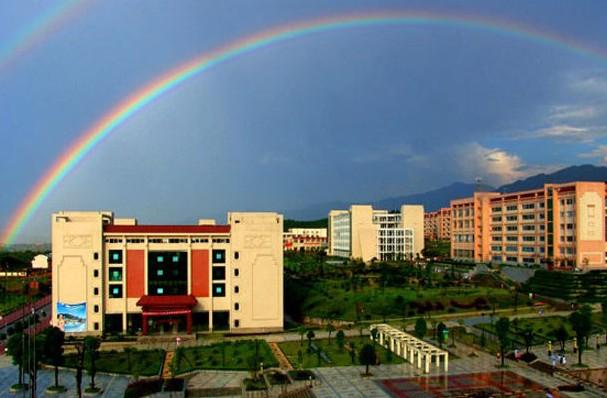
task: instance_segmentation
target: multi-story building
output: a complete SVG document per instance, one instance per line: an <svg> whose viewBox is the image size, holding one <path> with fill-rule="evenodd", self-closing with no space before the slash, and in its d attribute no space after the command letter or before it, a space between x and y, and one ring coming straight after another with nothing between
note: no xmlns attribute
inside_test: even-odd
<svg viewBox="0 0 607 398"><path fill-rule="evenodd" d="M283 298L282 215L274 213L228 213L228 225L217 225L211 220L200 220L198 225L138 225L136 219L118 219L110 212L60 212L52 215L52 291L53 325L61 327L67 332L90 333L140 331L145 334L166 328L191 332L193 327L204 330L227 329L234 333L245 332L283 330Z"/></svg>
<svg viewBox="0 0 607 398"><path fill-rule="evenodd" d="M283 233L283 249L286 251L312 251L325 250L327 246L327 228L290 228L287 232Z"/></svg>
<svg viewBox="0 0 607 398"><path fill-rule="evenodd" d="M568 268L574 267L585 270L606 267L605 207L606 185L601 182L573 182L560 184L546 184L543 188L521 192L509 193L475 193L473 198L455 200L451 202L452 218L452 242L451 255L455 258L486 262L530 264L545 264L549 266Z"/></svg>
<svg viewBox="0 0 607 398"><path fill-rule="evenodd" d="M451 222L451 208L442 208L432 212L426 212L424 215L424 228L425 238L431 240L450 240Z"/></svg>
<svg viewBox="0 0 607 398"><path fill-rule="evenodd" d="M375 210L369 205L352 205L349 210L332 210L329 214L328 222L329 226L329 255L359 259L368 262L374 259L381 260L392 260L410 258L421 254L424 247L424 217L423 206L413 205L402 205L400 213L392 213L385 210Z"/></svg>

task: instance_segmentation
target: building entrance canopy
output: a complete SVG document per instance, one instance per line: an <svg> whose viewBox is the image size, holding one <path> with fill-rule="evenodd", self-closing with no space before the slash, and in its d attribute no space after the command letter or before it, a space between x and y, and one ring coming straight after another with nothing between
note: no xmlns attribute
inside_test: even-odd
<svg viewBox="0 0 607 398"><path fill-rule="evenodd" d="M144 295L138 300L137 305L142 307L143 325L143 334L147 336L149 323L148 322L148 317L162 317L184 315L186 316L187 328L187 333L190 334L192 326L192 308L196 305L197 301L195 297L191 295L167 296L156 296Z"/></svg>

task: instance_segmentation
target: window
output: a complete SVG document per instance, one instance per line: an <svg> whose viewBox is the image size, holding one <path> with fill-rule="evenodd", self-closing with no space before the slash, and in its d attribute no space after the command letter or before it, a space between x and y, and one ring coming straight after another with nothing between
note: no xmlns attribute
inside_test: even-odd
<svg viewBox="0 0 607 398"><path fill-rule="evenodd" d="M110 298L122 298L122 285L114 284L110 284L109 287L109 294Z"/></svg>
<svg viewBox="0 0 607 398"><path fill-rule="evenodd" d="M501 212L502 208L501 210L501 207L493 207L492 210L492 212L497 213L497 212Z"/></svg>
<svg viewBox="0 0 607 398"><path fill-rule="evenodd" d="M94 330L99 330L99 324L100 323L96 322L94 324Z"/></svg>
<svg viewBox="0 0 607 398"><path fill-rule="evenodd" d="M513 211L517 210L517 206L515 205L509 205L511 206L507 206L506 209L508 211Z"/></svg>
<svg viewBox="0 0 607 398"><path fill-rule="evenodd" d="M239 303L235 303L234 306L234 310L238 311L240 308Z"/></svg>
<svg viewBox="0 0 607 398"><path fill-rule="evenodd" d="M235 260L239 259L239 252L237 251L235 252L234 253L234 259L237 259Z"/></svg>
<svg viewBox="0 0 607 398"><path fill-rule="evenodd" d="M225 297L225 284L223 283L215 283L212 285L213 291L213 297Z"/></svg>
<svg viewBox="0 0 607 398"><path fill-rule="evenodd" d="M516 231L518 230L517 226L507 226L507 231Z"/></svg>
<svg viewBox="0 0 607 398"><path fill-rule="evenodd" d="M161 295L164 294L164 288L162 287L158 287L156 290L157 295Z"/></svg>
<svg viewBox="0 0 607 398"><path fill-rule="evenodd" d="M109 263L112 264L122 264L123 254L122 250L109 250Z"/></svg>
<svg viewBox="0 0 607 398"><path fill-rule="evenodd" d="M122 281L122 268L111 267L110 269L109 267L109 280L112 281Z"/></svg>
<svg viewBox="0 0 607 398"><path fill-rule="evenodd" d="M516 236L508 236L506 239L507 241L514 242L518 241L518 237Z"/></svg>
<svg viewBox="0 0 607 398"><path fill-rule="evenodd" d="M500 216L494 216L493 218L492 216L492 221L494 222L498 222L502 221L502 217Z"/></svg>
<svg viewBox="0 0 607 398"><path fill-rule="evenodd" d="M235 294L239 293L239 286L234 286L234 293L237 293Z"/></svg>
<svg viewBox="0 0 607 398"><path fill-rule="evenodd" d="M94 312L97 313L99 312L99 307L98 305L94 305Z"/></svg>
<svg viewBox="0 0 607 398"><path fill-rule="evenodd" d="M175 263L179 262L179 256L177 255L173 255L172 258L172 262Z"/></svg>
<svg viewBox="0 0 607 398"><path fill-rule="evenodd" d="M239 270L240 269L236 268L234 270L234 276L239 276Z"/></svg>
<svg viewBox="0 0 607 398"><path fill-rule="evenodd" d="M524 209L532 209L534 208L534 204L532 203L526 203L528 204L523 204L522 207Z"/></svg>
<svg viewBox="0 0 607 398"><path fill-rule="evenodd" d="M164 261L164 256L162 255L158 255L157 258L157 262L159 263L163 263Z"/></svg>
<svg viewBox="0 0 607 398"><path fill-rule="evenodd" d="M506 249L506 251L511 252L517 252L518 250L516 246L507 246Z"/></svg>
<svg viewBox="0 0 607 398"><path fill-rule="evenodd" d="M517 221L517 216L515 215L511 216L507 216L506 219L508 221Z"/></svg>
<svg viewBox="0 0 607 398"><path fill-rule="evenodd" d="M99 276L99 270L95 269L93 272L93 275L95 278Z"/></svg>
<svg viewBox="0 0 607 398"><path fill-rule="evenodd" d="M237 328L240 326L239 320L234 320L234 327Z"/></svg>
<svg viewBox="0 0 607 398"><path fill-rule="evenodd" d="M162 269L157 269L157 276L164 276L164 270Z"/></svg>
<svg viewBox="0 0 607 398"><path fill-rule="evenodd" d="M225 267L212 267L212 279L215 280L223 280L227 279L225 277L226 273L225 272Z"/></svg>
<svg viewBox="0 0 607 398"><path fill-rule="evenodd" d="M94 260L98 260L99 259L99 255L98 252L94 252L93 257Z"/></svg>
<svg viewBox="0 0 607 398"><path fill-rule="evenodd" d="M216 263L221 264L225 263L225 250L213 250L212 253L213 263Z"/></svg>
<svg viewBox="0 0 607 398"><path fill-rule="evenodd" d="M96 296L99 295L99 288L95 287L93 290L93 294Z"/></svg>

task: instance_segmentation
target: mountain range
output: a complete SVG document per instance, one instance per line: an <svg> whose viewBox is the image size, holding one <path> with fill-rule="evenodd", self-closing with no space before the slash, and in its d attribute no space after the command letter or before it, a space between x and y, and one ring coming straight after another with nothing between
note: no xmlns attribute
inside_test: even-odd
<svg viewBox="0 0 607 398"><path fill-rule="evenodd" d="M495 188L487 185L459 182L453 183L444 187L425 192L376 200L368 202L378 209L385 209L390 210L397 209L403 204L423 204L426 211L433 211L443 207L448 207L451 200L471 196L476 191L514 192L540 188L547 183L562 183L574 181L607 181L607 167L602 167L591 165L570 166L550 174L539 174ZM300 220L313 220L327 217L329 210L334 209L345 209L354 203L343 201L332 201L308 206L303 208L285 211L285 218Z"/></svg>

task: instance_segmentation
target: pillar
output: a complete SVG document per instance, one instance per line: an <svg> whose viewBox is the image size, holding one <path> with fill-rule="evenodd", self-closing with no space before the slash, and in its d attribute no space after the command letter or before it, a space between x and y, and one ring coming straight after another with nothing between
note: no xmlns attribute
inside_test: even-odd
<svg viewBox="0 0 607 398"><path fill-rule="evenodd" d="M142 316L143 320L142 321L142 333L144 336L148 334L148 316L144 314Z"/></svg>
<svg viewBox="0 0 607 398"><path fill-rule="evenodd" d="M439 368L440 366L440 359L441 355L440 354L436 354L436 367Z"/></svg>
<svg viewBox="0 0 607 398"><path fill-rule="evenodd" d="M421 368L422 366L421 362L422 358L422 354L419 349L419 348L416 347L417 361L417 368Z"/></svg>
<svg viewBox="0 0 607 398"><path fill-rule="evenodd" d="M448 372L448 353L445 353L444 356L444 371L447 372Z"/></svg>
<svg viewBox="0 0 607 398"><path fill-rule="evenodd" d="M209 310L209 331L212 332L213 330L213 311L211 310Z"/></svg>
<svg viewBox="0 0 607 398"><path fill-rule="evenodd" d="M425 359L425 367L424 371L425 373L429 373L430 363L431 358L431 354L426 354L424 355Z"/></svg>

